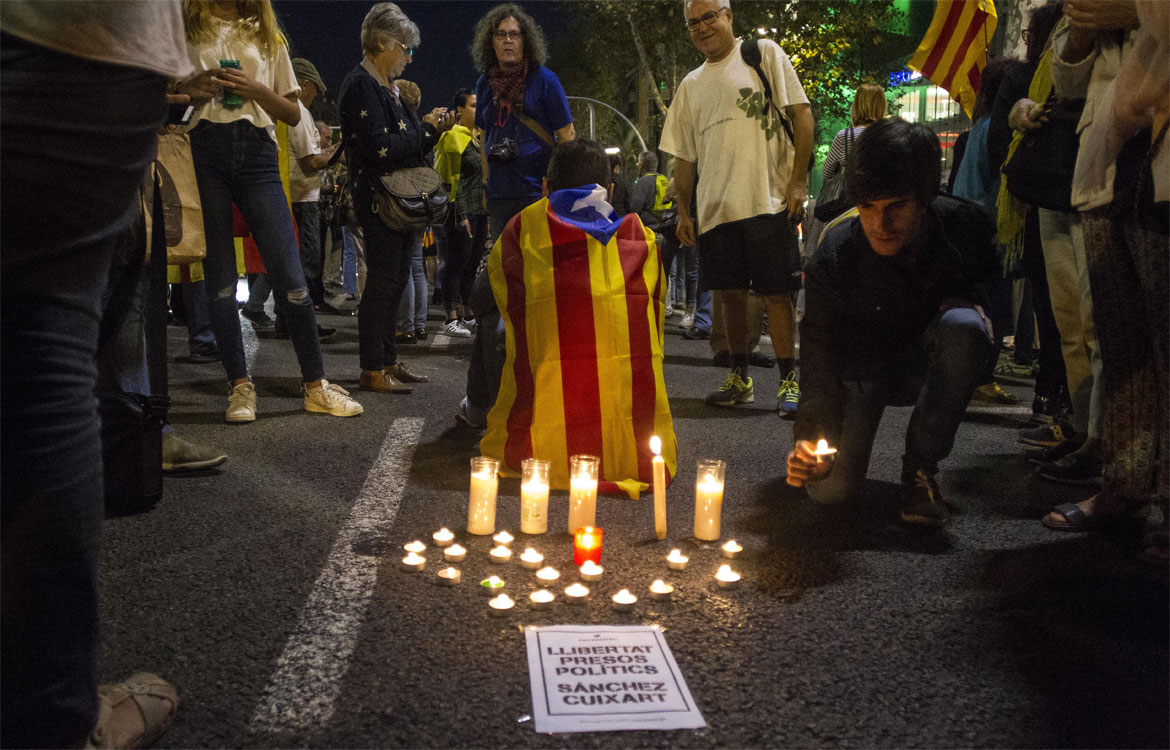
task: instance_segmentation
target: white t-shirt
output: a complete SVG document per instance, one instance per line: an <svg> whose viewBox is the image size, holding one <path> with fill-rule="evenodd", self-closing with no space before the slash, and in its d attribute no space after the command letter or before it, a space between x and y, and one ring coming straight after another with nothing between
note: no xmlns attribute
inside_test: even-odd
<svg viewBox="0 0 1170 750"><path fill-rule="evenodd" d="M659 148L698 167L696 230L699 234L725 223L786 210L785 191L792 171L793 147L773 110L765 120L763 85L755 71L742 60L739 41L729 55L717 63L706 62L683 79L670 105ZM774 103L780 108L809 102L785 52L771 40L759 40L763 68L770 82Z"/></svg>
<svg viewBox="0 0 1170 750"><path fill-rule="evenodd" d="M177 0L119 0L110 2L46 0L3 0L0 4L0 28L23 39L51 49L88 59L145 69L173 78L184 77L192 72L187 56L181 5Z"/></svg>
<svg viewBox="0 0 1170 750"><path fill-rule="evenodd" d="M299 166L299 160L304 157L321 153L318 131L312 116L304 104L298 101L301 114L301 119L297 126L289 130L289 145L291 157L290 172L290 195L292 203L307 202L314 202L318 201L321 182L321 172L317 172L310 176L306 176Z"/></svg>
<svg viewBox="0 0 1170 750"><path fill-rule="evenodd" d="M230 59L239 60L241 71L268 87L281 97L300 92L286 45L281 45L272 59L266 58L248 35L243 35L232 23L213 17L212 22L216 25L215 36L210 40L188 44L188 55L197 72L220 68L220 61ZM242 119L250 120L255 126L266 129L275 142L275 123L269 114L253 100L245 99L241 107L232 109L223 108L222 97L215 97L197 110L192 120L192 128L200 121L229 123Z"/></svg>

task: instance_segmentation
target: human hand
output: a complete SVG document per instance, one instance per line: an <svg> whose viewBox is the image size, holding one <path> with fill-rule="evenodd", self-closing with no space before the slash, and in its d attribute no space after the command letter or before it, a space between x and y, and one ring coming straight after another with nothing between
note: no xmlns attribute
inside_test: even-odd
<svg viewBox="0 0 1170 750"><path fill-rule="evenodd" d="M1133 29L1138 27L1140 23L1133 0L1067 0L1063 7L1064 14L1073 28L1091 32L1108 31L1119 29Z"/></svg>
<svg viewBox="0 0 1170 750"><path fill-rule="evenodd" d="M1047 104L1038 104L1027 98L1022 98L1013 105L1008 118L1009 125L1012 129L1022 132L1026 132L1038 128L1048 120L1048 111Z"/></svg>
<svg viewBox="0 0 1170 750"><path fill-rule="evenodd" d="M799 180L791 180L786 188L785 195L788 217L793 220L799 220L803 218L807 196L807 187L804 179Z"/></svg>
<svg viewBox="0 0 1170 750"><path fill-rule="evenodd" d="M443 132L451 128L455 121L455 116L453 112L449 112L446 108L436 108L422 118L423 121L430 124L439 132Z"/></svg>
<svg viewBox="0 0 1170 750"><path fill-rule="evenodd" d="M190 103L198 105L205 103L221 93L223 82L218 76L220 69L210 69L198 73L192 77L178 83L175 88L177 94L187 96Z"/></svg>
<svg viewBox="0 0 1170 750"><path fill-rule="evenodd" d="M218 77L221 81L224 88L228 89L242 98L251 100L260 99L266 95L273 94L270 88L249 76L241 70L233 68L222 68L217 71Z"/></svg>
<svg viewBox="0 0 1170 750"><path fill-rule="evenodd" d="M682 246L692 246L696 245L695 230L693 221L689 216L680 211L678 215L676 230L676 234Z"/></svg>
<svg viewBox="0 0 1170 750"><path fill-rule="evenodd" d="M473 237L469 219L465 218L461 220L460 224L469 237Z"/></svg>
<svg viewBox="0 0 1170 750"><path fill-rule="evenodd" d="M787 459L787 477L786 482L791 486L800 487L807 482L820 481L826 477L831 468L835 454L819 457L815 454L816 446L812 441L800 440L795 443L794 449L789 452Z"/></svg>
<svg viewBox="0 0 1170 750"><path fill-rule="evenodd" d="M185 94L167 93L166 98L168 105L179 104L189 104L191 101L191 97ZM181 127L176 124L169 124L165 123L159 126L158 135L165 135L176 131Z"/></svg>

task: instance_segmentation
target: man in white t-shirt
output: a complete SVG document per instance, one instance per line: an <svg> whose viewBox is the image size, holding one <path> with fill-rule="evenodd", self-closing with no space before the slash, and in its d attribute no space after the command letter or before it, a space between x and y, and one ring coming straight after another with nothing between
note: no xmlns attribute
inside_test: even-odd
<svg viewBox="0 0 1170 750"><path fill-rule="evenodd" d="M800 285L800 256L794 227L803 213L814 123L806 95L785 52L771 40L758 40L759 64L772 94L769 104L760 75L746 62L733 31L730 0L689 0L685 6L685 21L695 46L708 60L685 77L676 92L665 122L660 148L675 156L679 242L698 245L701 287L721 291L732 370L721 387L707 398L709 405L728 406L754 402L753 381L747 374L750 334L747 324L748 291L756 291L765 297L773 343L782 376L777 408L782 416L794 416L799 397L795 374L795 314L793 298ZM696 197L697 215L691 216L692 196Z"/></svg>
<svg viewBox="0 0 1170 750"><path fill-rule="evenodd" d="M299 102L301 109L301 120L294 133L290 132L290 148L293 158L290 167L290 188L293 210L300 238L301 259L306 281L315 307L320 312L337 312L325 303L322 277L323 263L323 245L321 239L321 217L318 203L321 184L321 175L337 146L322 147L319 129L308 109L319 93L324 93L326 88L315 66L305 58L295 58L291 61L300 87Z"/></svg>

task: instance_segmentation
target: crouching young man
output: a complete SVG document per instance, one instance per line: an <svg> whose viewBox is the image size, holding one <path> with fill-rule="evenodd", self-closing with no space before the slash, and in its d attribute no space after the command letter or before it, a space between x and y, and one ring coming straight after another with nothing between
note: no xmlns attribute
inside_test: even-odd
<svg viewBox="0 0 1170 750"><path fill-rule="evenodd" d="M983 364L992 352L991 326L984 312L989 282L999 273L990 218L975 204L937 192L940 181L940 149L936 136L924 126L891 117L865 129L847 163L846 181L858 208L834 221L826 230L806 270L806 312L800 327L803 396L794 431L795 447L786 460L790 485L806 485L809 496L819 503L841 503L856 495L866 476L875 435L885 407L914 405L902 456L903 522L941 527L949 518L936 481L939 461L947 457ZM822 438L839 450L832 460L816 462L815 442Z"/></svg>

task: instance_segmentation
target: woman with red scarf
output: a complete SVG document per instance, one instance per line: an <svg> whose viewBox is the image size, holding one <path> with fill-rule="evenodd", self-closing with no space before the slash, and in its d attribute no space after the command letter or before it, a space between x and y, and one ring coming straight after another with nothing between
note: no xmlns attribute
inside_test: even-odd
<svg viewBox="0 0 1170 750"><path fill-rule="evenodd" d="M482 74L476 85L478 104L475 126L484 133L483 148L486 202L493 244L509 219L525 207L541 198L541 181L545 174L554 143L573 140L575 132L566 97L557 75L543 66L548 53L540 27L517 4L507 3L495 7L478 23L472 50L475 62Z"/></svg>

